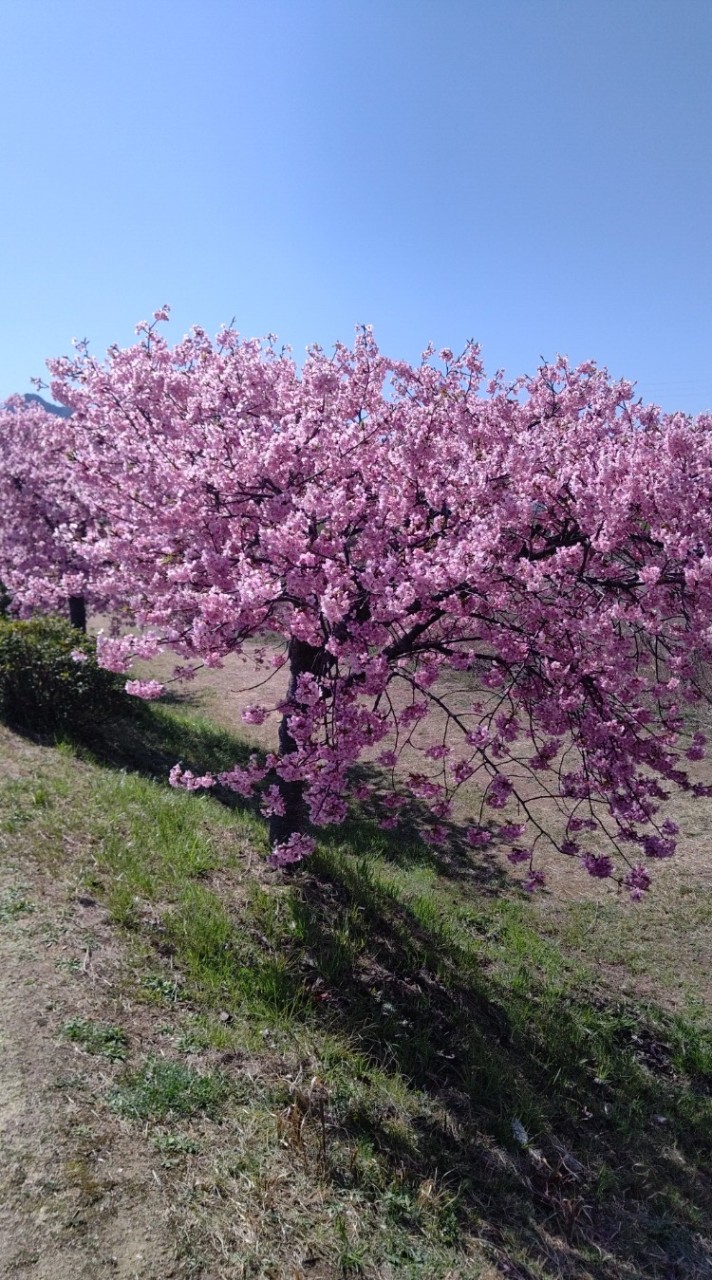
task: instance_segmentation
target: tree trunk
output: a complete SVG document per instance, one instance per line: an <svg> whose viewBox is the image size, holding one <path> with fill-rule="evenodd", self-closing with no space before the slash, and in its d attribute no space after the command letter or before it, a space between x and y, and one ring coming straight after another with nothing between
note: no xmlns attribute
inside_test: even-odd
<svg viewBox="0 0 712 1280"><path fill-rule="evenodd" d="M289 730L288 720L293 709L298 711L299 705L296 693L298 677L309 672L318 680L325 674L328 666L328 655L323 647L316 647L292 637L289 644L290 678L286 700L290 705L290 710L285 712L280 723L278 739L280 758L297 750L297 745ZM290 836L303 830L305 822L304 785L302 781L287 781L278 777L277 784L284 806L284 814L271 814L269 828L269 842L272 847L287 841Z"/></svg>
<svg viewBox="0 0 712 1280"><path fill-rule="evenodd" d="M86 603L85 598L81 595L70 596L68 601L69 607L69 616L71 625L83 633L86 633L87 625Z"/></svg>

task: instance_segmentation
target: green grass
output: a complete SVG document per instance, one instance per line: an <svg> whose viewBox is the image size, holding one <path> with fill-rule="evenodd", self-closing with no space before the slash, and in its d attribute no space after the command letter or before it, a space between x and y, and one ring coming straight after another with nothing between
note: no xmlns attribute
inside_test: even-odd
<svg viewBox="0 0 712 1280"><path fill-rule="evenodd" d="M34 904L27 898L22 890L15 886L0 894L0 926L14 922L20 917L34 911Z"/></svg>
<svg viewBox="0 0 712 1280"><path fill-rule="evenodd" d="M561 903L549 911L491 872L455 859L443 863L416 842L389 839L360 813L295 876L283 881L262 871L265 833L251 811L166 788L164 770L177 759L217 767L244 755L243 745L178 711L151 711L128 727L116 751L48 751L26 778L0 787L0 829L13 830L13 856L35 857L65 874L69 849L74 873L102 900L132 949L135 978L130 994L161 1023L172 1054L128 1066L110 1100L162 1153L195 1236L255 1277L288 1275L296 1258L314 1257L334 1276L565 1278L577 1280L699 1280L712 1274L710 1140L712 1129L712 1030L709 1007L692 998L698 958L712 936L708 895L692 878L650 912L616 900L597 906ZM187 1163L200 1168L200 1188L185 1181ZM696 947L688 953L680 941L692 931Z"/></svg>
<svg viewBox="0 0 712 1280"><path fill-rule="evenodd" d="M88 1053L103 1056L113 1061L126 1059L128 1047L128 1037L125 1031L116 1026L82 1018L75 1018L66 1022L61 1030L66 1039L78 1045Z"/></svg>
<svg viewBox="0 0 712 1280"><path fill-rule="evenodd" d="M117 1111L138 1120L164 1120L168 1118L187 1118L200 1111L215 1116L228 1092L227 1083L217 1074L200 1074L182 1063L153 1057L138 1070L128 1072L122 1082L115 1088L110 1097L110 1104Z"/></svg>

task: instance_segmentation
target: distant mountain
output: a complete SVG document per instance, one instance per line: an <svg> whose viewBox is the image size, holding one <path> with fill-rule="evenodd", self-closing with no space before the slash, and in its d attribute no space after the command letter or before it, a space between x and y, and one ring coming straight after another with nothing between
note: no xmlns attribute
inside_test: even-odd
<svg viewBox="0 0 712 1280"><path fill-rule="evenodd" d="M71 410L67 407L49 402L39 395L35 393L25 393L23 399L29 403L36 403L40 405L47 411L61 417L66 418L71 416Z"/></svg>

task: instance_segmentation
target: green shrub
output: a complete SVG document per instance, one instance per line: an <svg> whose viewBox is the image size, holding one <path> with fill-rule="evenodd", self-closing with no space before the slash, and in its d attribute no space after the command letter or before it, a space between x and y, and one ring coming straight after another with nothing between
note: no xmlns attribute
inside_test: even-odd
<svg viewBox="0 0 712 1280"><path fill-rule="evenodd" d="M79 632L62 619L41 617L21 622L0 617L0 718L15 727L53 735L85 729L127 711L132 701L123 691L124 679L97 667L95 640Z"/></svg>

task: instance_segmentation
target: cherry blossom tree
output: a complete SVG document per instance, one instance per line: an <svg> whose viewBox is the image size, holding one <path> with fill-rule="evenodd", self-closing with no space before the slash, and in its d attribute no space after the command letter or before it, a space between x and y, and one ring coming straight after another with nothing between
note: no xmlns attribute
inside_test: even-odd
<svg viewBox="0 0 712 1280"><path fill-rule="evenodd" d="M14 608L25 616L34 611L54 611L68 609L72 623L80 630L86 630L86 569L80 544L90 515L72 490L73 474L62 429L62 420L39 404L14 396L0 408L0 578L12 598Z"/></svg>
<svg viewBox="0 0 712 1280"><path fill-rule="evenodd" d="M275 708L267 696L247 709L248 721L280 717L276 752L217 775L197 776L177 765L171 781L191 789L219 784L247 795L258 787L271 824L274 864L297 861L314 847L306 828L342 822L355 786L352 766L364 756L380 764L390 789L381 802L382 826L394 825L411 796L428 806L425 839L445 842L456 796L470 796L469 842L477 848L505 840L511 862L525 864L528 889L544 883L541 855L551 845L597 878L616 880L637 897L650 885L649 861L673 854L677 829L663 809L671 789L710 794L693 775L705 738L689 726L712 652L712 417L670 416L634 400L633 388L590 363L572 368L561 358L529 377L485 380L479 349L470 343L461 355L429 349L415 367L381 354L368 328L359 331L353 348L311 349L300 370L289 355L225 328L213 343L199 327L172 348L162 336L163 309L130 349L111 349L103 364L86 353L51 363L53 395L73 411L62 427L79 499L100 513L82 543L94 591L139 632L102 640L100 661L114 671L170 647L179 657L178 676L189 674L197 660L213 667L251 642L266 670L289 661L289 692ZM157 681L130 681L138 696L160 696Z"/></svg>

